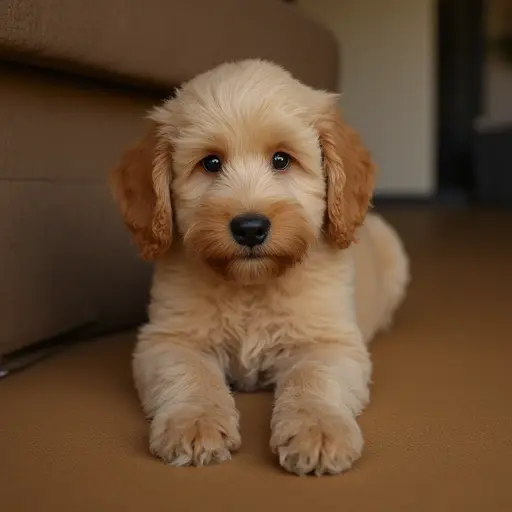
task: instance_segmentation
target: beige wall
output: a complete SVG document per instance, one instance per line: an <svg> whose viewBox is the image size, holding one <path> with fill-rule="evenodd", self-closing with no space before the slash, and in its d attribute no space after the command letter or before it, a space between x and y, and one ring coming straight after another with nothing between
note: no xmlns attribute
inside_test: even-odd
<svg viewBox="0 0 512 512"><path fill-rule="evenodd" d="M434 142L435 126L435 0L299 0L299 8L330 28L336 34L340 43L342 106L347 120L360 131L380 167L380 174L376 192L384 193L427 194L432 192L435 185L435 146Z"/></svg>

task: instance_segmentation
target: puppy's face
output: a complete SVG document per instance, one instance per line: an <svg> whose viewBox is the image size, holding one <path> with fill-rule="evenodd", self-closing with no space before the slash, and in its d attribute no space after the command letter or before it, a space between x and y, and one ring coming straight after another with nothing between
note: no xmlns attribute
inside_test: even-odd
<svg viewBox="0 0 512 512"><path fill-rule="evenodd" d="M246 61L221 66L192 80L181 89L176 97L155 108L150 117L155 126L147 138L126 154L121 166L113 172L113 187L122 208L126 222L142 249L143 256L152 260L170 247L173 230L192 256L200 259L226 278L244 284L262 283L279 275L304 258L312 245L323 235L340 247L347 247L352 240L354 229L362 222L371 193L373 168L367 155L358 144L356 137L341 123L332 95L306 87L277 66L259 61Z"/></svg>

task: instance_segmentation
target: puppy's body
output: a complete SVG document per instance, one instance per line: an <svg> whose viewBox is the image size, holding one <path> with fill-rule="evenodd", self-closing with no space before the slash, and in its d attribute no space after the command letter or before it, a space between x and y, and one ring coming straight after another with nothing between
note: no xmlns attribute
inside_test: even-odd
<svg viewBox="0 0 512 512"><path fill-rule="evenodd" d="M399 239L380 217L371 213L358 233L359 243L344 251L334 250L322 242L310 253L308 259L282 276L266 284L241 287L224 279L188 257L182 247L176 247L171 253L156 264L149 311L150 321L142 330L141 338L150 337L157 333L167 336L177 332L186 333L182 342L190 347L190 339L197 339L198 349L214 354L235 387L244 390L254 390L274 383L273 375L280 357L286 358L286 347L290 344L296 349L298 336L303 337L303 343L314 343L325 333L320 333L327 322L338 321L340 330L349 329L356 323L366 344L380 328L387 327L392 315L402 298L408 275L407 263ZM304 329L302 336L297 333Z"/></svg>
<svg viewBox="0 0 512 512"><path fill-rule="evenodd" d="M148 323L141 329L134 357L134 378L146 413L152 418L150 446L154 454L175 465L201 464L227 459L239 445L238 416L228 382L245 391L274 385L276 397L272 420L272 446L284 468L295 473L337 473L347 469L360 454L364 442L355 418L368 402L371 367L367 344L377 331L388 325L403 296L408 276L407 260L396 233L379 217L369 214L363 224L373 185L373 164L355 134L343 124L333 107L333 95L307 88L276 66L256 60L222 66L187 83L179 96L153 112L156 129L125 157L112 182L127 223L146 258L156 260ZM232 220L248 213L266 217L271 228L250 246L233 231ZM213 177L202 169L198 162L210 153L223 165ZM278 152L282 160L284 149L293 156L283 173L269 164Z"/></svg>

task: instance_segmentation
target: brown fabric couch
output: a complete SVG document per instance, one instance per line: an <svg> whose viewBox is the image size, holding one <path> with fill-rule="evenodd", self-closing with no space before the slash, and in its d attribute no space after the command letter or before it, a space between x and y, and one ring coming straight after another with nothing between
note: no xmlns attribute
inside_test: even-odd
<svg viewBox="0 0 512 512"><path fill-rule="evenodd" d="M393 330L377 339L373 348L375 367L373 402L360 419L367 442L364 457L342 477L300 478L282 473L268 447L271 394L238 395L242 419L243 447L230 463L201 469L168 467L147 454L147 427L130 380L130 354L135 338L133 328L144 319L150 268L137 260L106 187L106 174L124 148L142 131L142 117L148 108L187 78L222 61L246 57L265 57L281 63L310 85L336 90L338 51L333 36L279 0L189 0L111 0L83 2L67 0L10 0L0 2L0 303L2 330L0 354L12 354L0 362L0 368L12 368L31 359L31 350L39 341L61 336L62 350L41 362L0 380L0 507L8 512L67 511L213 510L218 511L346 510L351 511L511 511L512 498L507 467L512 457L512 411L508 405L512 379L506 364L512 353L510 339L510 302L506 284L512 249L500 235L512 227L511 219L455 213L449 215L402 211L386 213L402 233L413 262L413 285ZM42 344L42 353L55 344Z"/></svg>

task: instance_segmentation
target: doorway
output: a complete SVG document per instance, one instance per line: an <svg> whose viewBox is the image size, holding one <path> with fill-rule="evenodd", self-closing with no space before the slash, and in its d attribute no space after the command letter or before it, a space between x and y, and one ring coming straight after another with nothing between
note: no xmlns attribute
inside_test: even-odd
<svg viewBox="0 0 512 512"><path fill-rule="evenodd" d="M474 176L474 123L482 111L482 92L484 0L438 0L438 15L437 82L438 86L437 175L438 192L440 196L461 197L468 199L474 196L475 181Z"/></svg>
<svg viewBox="0 0 512 512"><path fill-rule="evenodd" d="M438 0L438 78L437 182L439 197L461 197L473 204L512 205L512 3L508 0Z"/></svg>

